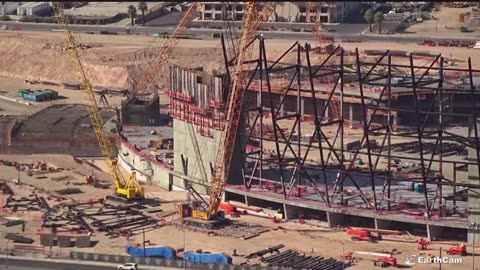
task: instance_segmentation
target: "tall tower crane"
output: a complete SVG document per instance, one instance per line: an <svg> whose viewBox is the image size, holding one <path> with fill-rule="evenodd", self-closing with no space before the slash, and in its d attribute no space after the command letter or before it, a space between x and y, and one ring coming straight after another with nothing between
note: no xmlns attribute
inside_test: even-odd
<svg viewBox="0 0 480 270"><path fill-rule="evenodd" d="M109 138L104 129L104 123L101 117L100 110L95 97L94 91L90 82L86 75L85 68L81 60L80 53L77 47L76 39L71 31L61 2L53 2L53 6L59 26L63 29L65 34L67 47L72 57L76 70L81 77L80 84L88 103L87 108L94 130L102 152L115 183L116 187L116 193L129 199L139 199L144 197L144 187L137 184L135 171L132 171L128 180L124 178L118 167L118 163L112 143Z"/></svg>
<svg viewBox="0 0 480 270"><path fill-rule="evenodd" d="M252 58L253 46L248 45L263 22L267 21L274 10L274 2L262 2L263 6L259 12L259 2L248 2L246 11L244 16L243 31L237 50L238 54L237 61L232 75L229 94L226 103L226 110L225 129L221 134L216 155L214 174L212 179L210 195L207 212L204 208L200 209L192 209L192 217L199 221L191 220L184 220L184 223L206 226L210 228L217 226L217 222L221 221L218 214L223 193L229 174L240 122L245 93L246 92L245 77L247 73L248 64L245 63ZM210 223L204 223L199 220L210 221Z"/></svg>
<svg viewBox="0 0 480 270"><path fill-rule="evenodd" d="M234 148L237 137L246 90L245 79L247 72L245 62L251 59L253 50L253 46L246 47L252 39L262 23L268 20L274 10L275 2L263 2L264 6L260 12L256 12L258 2L248 2L244 23L244 31L240 43L238 59L234 71L226 108L226 124L225 129L221 136L215 164L215 172L212 181L212 191L210 195L208 218L210 219L216 216L221 202L221 198L229 175Z"/></svg>

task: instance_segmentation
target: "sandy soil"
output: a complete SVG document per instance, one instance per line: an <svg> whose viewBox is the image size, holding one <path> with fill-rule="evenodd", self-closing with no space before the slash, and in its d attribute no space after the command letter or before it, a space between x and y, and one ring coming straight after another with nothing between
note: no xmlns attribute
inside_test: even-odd
<svg viewBox="0 0 480 270"><path fill-rule="evenodd" d="M8 35L0 40L0 53L5 56L0 59L0 76L13 78L62 82L78 81L76 74L72 70L72 61L67 52L60 50L63 39L62 33L48 32L31 32L23 31ZM137 82L145 63L151 60L144 48L155 48L161 45L162 39L140 35L130 36L111 36L79 34L77 43L92 45L91 49L82 50L83 59L87 69L88 76L94 85L113 87L127 87L133 82ZM219 40L181 40L175 50L170 63L192 68L202 67L208 71L223 69L223 61L221 53ZM447 57L451 55L458 60L459 66L465 66L467 58L471 55L474 66L480 66L480 56L474 53L473 49L463 48L423 47L410 43L372 42L364 42L360 43L341 43L346 50L352 50L358 47L360 51L380 48L384 49L414 51L429 51L433 53L440 53ZM294 42L289 40L265 40L268 47L269 58L276 58ZM167 85L166 67L159 74L156 82L161 88Z"/></svg>
<svg viewBox="0 0 480 270"><path fill-rule="evenodd" d="M255 263L256 259L248 260L242 256L269 246L283 244L288 248L297 250L305 253L338 258L344 253L358 251L382 252L396 249L400 254L396 256L401 265L407 256L413 254L421 254L416 249L416 245L411 237L388 237L377 244L372 244L365 242L353 242L345 232L333 230L313 224L300 224L293 221L276 224L267 219L260 218L246 215L236 219L240 221L259 224L271 228L269 232L248 240L239 240L231 237L209 236L200 232L185 231L167 225L159 229L146 232L146 239L151 241L155 245L170 246L177 249L185 247L188 251L200 249L212 252L223 252L231 256L235 248L240 256L234 258L234 263ZM37 179L27 176L24 172L20 173L21 186L13 186L15 192L19 195L28 195L33 188L26 186L26 184L42 189L46 192L66 187L66 183L51 181L52 177L60 175L75 175L72 171L80 171L86 174L91 172L90 166L77 164L72 158L60 155L36 155L32 156L0 156L0 159L4 159L28 162L39 161L47 162L51 166L65 167L65 172L45 175L50 179ZM142 236L135 236L128 241L123 238L109 239L101 233L94 233L94 240L100 241L94 248L80 249L85 252L102 250L103 253L124 254L126 244L137 244ZM186 192L167 192L153 186L148 186L146 196L151 197L158 197L165 201L162 207L165 211L172 210L175 204L187 198ZM25 236L38 240L37 231L40 227L41 221L38 213L30 212L16 214L27 220ZM90 198L104 196L110 194L112 190L101 190L86 186L80 186L86 193L69 196L76 201L84 201ZM356 270L371 269L372 265L371 258L367 257L359 257L354 266L348 269ZM8 181L17 177L17 171L11 167L0 166L2 173L2 178ZM427 253L438 254L440 246L445 251L450 243L436 243L431 246ZM2 227L0 231L4 233L9 232L20 233L20 225L11 227ZM63 249L53 248L53 254L59 256L67 254L70 249L62 248ZM471 269L471 258L465 256L464 263L458 269ZM413 269L437 269L436 265L423 265ZM107 173L94 169L95 175L107 178ZM95 164L102 169L106 168L99 160L94 160ZM6 241L0 238L0 247L6 247ZM12 216L3 212L0 216ZM446 270L451 268L448 266L444 266Z"/></svg>
<svg viewBox="0 0 480 270"><path fill-rule="evenodd" d="M68 98L55 101L61 103L83 103L83 94L78 91L64 89L60 86L42 85L27 85L22 81L26 79L32 80L49 81L59 83L80 81L73 71L72 60L68 54L60 48L64 37L61 33L49 32L23 32L8 32L0 41L0 54L4 55L0 60L0 89L2 95L14 97L20 88L28 88L33 89L48 88L59 91L60 95ZM160 46L163 39L155 38L141 35L129 36L109 36L82 34L77 36L79 43L93 47L82 51L82 56L86 65L87 75L94 85L108 87L128 87L134 83L138 83L142 71L151 58L145 48L154 48ZM209 71L224 69L219 40L181 40L169 63L193 68L202 67ZM468 57L472 57L472 63L475 69L480 66L480 55L474 53L473 49L463 48L423 47L410 43L370 42L346 43L340 44L347 50L353 50L358 47L360 51L383 48L384 49L414 51L428 51L441 54L448 58L453 57L458 67L466 67ZM269 58L276 59L293 43L288 40L266 40ZM163 67L156 80L156 84L162 89L168 85L167 76L167 66ZM111 96L108 101L114 106L119 106L123 97ZM287 62L294 62L296 53L292 53L283 59ZM409 59L401 58L393 58L393 63L405 63ZM318 57L313 57L312 64L318 64L323 60ZM418 60L418 65L427 65L427 60ZM52 102L45 102L36 106L47 106Z"/></svg>
<svg viewBox="0 0 480 270"><path fill-rule="evenodd" d="M457 38L468 37L480 37L480 32L477 31L469 33L464 33L460 32L460 27L464 26L468 26L469 21L467 20L463 23L459 22L459 15L465 12L472 11L472 7L466 8L450 8L439 4L439 12L432 12L432 16L433 15L439 19L435 20L426 20L420 23L414 25L410 27L406 30L409 34L421 36L436 36L438 33L438 36L457 37Z"/></svg>
<svg viewBox="0 0 480 270"><path fill-rule="evenodd" d="M325 256L339 257L343 251L350 252L358 250L377 251L396 249L402 253L397 257L402 264L408 254L418 254L415 243L384 240L378 244L371 244L363 242L352 242L344 232L331 231L310 226L290 223L274 224L267 220L246 216L242 216L242 220L260 223L275 229L251 240L239 241L232 238L212 237L199 233L185 231L185 245L188 250L202 249L206 251L231 253L236 248L239 254L246 254L274 244L283 243L288 247L307 252L312 252ZM38 32L21 32L17 35L0 39L0 54L5 56L0 59L0 75L13 79L0 79L1 91L7 90L9 96L15 95L18 88L25 87L22 79L45 80L64 82L75 80L68 55L58 48L63 38L62 33ZM92 74L92 80L97 84L111 86L116 82L119 87L128 85L130 77L137 72L139 65L148 59L142 49L154 39L150 37L140 36L120 36L80 35L82 44L93 44L94 48L85 50L87 63ZM209 70L221 68L222 59L218 49L219 40L182 40L176 50L172 63L192 67L202 66ZM166 227L147 233L147 239L158 245L167 245L177 248L183 247L182 236L183 232L171 226ZM2 158L33 161L41 160L70 169L69 173L74 170L81 170L88 174L91 168L77 164L70 158L62 156L0 156ZM418 45L383 42L366 42L342 44L347 50L357 47L361 49L423 50ZM126 239L109 239L98 233L94 237L101 242L93 249L111 253L124 253ZM455 52L453 56L464 59L472 54L475 65L480 65L480 56L474 55L472 49L454 48L427 48L432 52L447 54ZM182 192L166 192L149 185L146 196L159 197L174 201L184 199L187 195ZM49 189L57 189L66 185L49 180L38 180L21 174L22 182ZM267 46L272 46L269 52L273 56L278 55L292 44L292 41L267 40ZM111 190L100 191L89 187L80 187L87 192L74 197L78 200L86 200L94 194L98 196L110 194ZM48 86L43 87L58 90L72 102L81 100L81 93ZM17 172L9 167L0 167L1 177L10 180L17 177ZM28 226L26 235L36 238L35 234L39 224L38 218ZM353 269L371 269L371 261L361 260ZM438 252L439 247L446 249L447 245L434 244L431 249L433 254ZM471 265L471 258L465 258L465 264L457 269L469 269ZM301 234L299 230L320 230L309 235ZM420 269L436 269L437 265L416 267ZM165 80L165 74L160 74L158 84ZM246 261L241 257L235 257L235 263ZM173 204L164 204L164 208L172 210ZM14 231L19 229L12 227L1 231ZM95 172L107 179L107 175L101 172ZM4 247L6 243L2 238L0 245ZM54 44L53 49L49 46L45 43ZM132 239L133 244L139 239ZM112 72L111 67L117 68Z"/></svg>

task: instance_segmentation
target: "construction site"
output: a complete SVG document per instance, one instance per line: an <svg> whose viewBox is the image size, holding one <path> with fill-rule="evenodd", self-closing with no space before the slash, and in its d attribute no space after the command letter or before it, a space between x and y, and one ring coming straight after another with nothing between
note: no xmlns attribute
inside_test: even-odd
<svg viewBox="0 0 480 270"><path fill-rule="evenodd" d="M337 40L321 32L321 24L312 26L313 40L303 41L271 40L255 33L272 12L273 3L248 4L241 30L226 25L221 37L190 40L181 36L203 4L197 1L189 7L172 36L163 39L141 36L82 34L72 32L60 4L53 5L62 32L1 32L0 53L7 56L0 59L0 173L2 194L0 252L6 254L126 263L196 269L231 266L237 269L370 269L374 266L437 269L439 264L408 264L412 255L434 258L447 255L461 266L445 264L445 269L468 269L475 266L480 218L480 189L479 108L480 61L472 43L459 42L454 50L437 42L416 44L374 41ZM22 98L20 91L38 91L47 87L58 94L55 100L35 101Z"/></svg>

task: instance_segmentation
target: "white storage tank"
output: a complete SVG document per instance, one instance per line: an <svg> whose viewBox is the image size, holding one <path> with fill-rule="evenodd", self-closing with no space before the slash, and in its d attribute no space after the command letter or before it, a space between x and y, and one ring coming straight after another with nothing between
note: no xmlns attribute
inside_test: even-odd
<svg viewBox="0 0 480 270"><path fill-rule="evenodd" d="M18 2L7 2L3 4L0 4L0 15L4 16L5 15L10 15L14 13L20 5L20 3Z"/></svg>

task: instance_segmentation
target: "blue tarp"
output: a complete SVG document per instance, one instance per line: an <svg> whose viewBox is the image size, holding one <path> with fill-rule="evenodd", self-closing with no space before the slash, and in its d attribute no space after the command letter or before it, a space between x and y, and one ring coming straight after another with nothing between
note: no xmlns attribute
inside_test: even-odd
<svg viewBox="0 0 480 270"><path fill-rule="evenodd" d="M170 260L175 259L176 255L176 254L175 250L169 247L146 247L144 252L143 247L139 247L137 248L133 246L127 246L126 248L126 252L130 255L136 257L144 257L142 256L151 257L162 257Z"/></svg>
<svg viewBox="0 0 480 270"><path fill-rule="evenodd" d="M188 261L206 263L229 264L232 264L232 258L223 254L199 254L190 252L186 252L184 256L185 260Z"/></svg>

